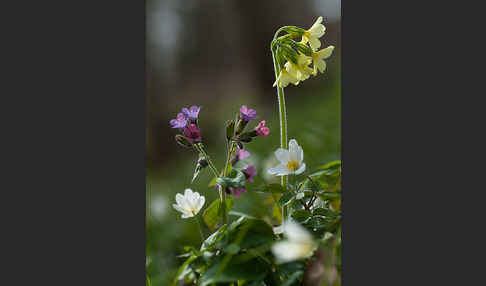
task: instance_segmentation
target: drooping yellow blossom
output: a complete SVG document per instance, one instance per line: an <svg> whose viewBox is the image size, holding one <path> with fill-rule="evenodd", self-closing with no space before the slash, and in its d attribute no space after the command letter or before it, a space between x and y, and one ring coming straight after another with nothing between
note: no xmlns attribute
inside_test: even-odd
<svg viewBox="0 0 486 286"><path fill-rule="evenodd" d="M288 73L286 69L282 69L280 72L280 73L273 85L275 87L278 83L278 85L280 88L284 88L288 86L289 83L291 83L295 85L298 85L299 81L299 79L298 79L292 75L293 74Z"/></svg>
<svg viewBox="0 0 486 286"><path fill-rule="evenodd" d="M291 63L293 62L288 61L284 66L288 73L289 73L294 77L301 81L303 81L309 78L312 73L313 75L313 71L308 65L312 63L312 57L307 56L300 53L297 57L297 64Z"/></svg>
<svg viewBox="0 0 486 286"><path fill-rule="evenodd" d="M321 15L311 27L308 31L307 29L302 36L302 40L301 43L306 44L308 41L312 50L315 51L320 48L321 44L319 38L323 36L325 32L326 28L323 24L321 24L323 19Z"/></svg>
<svg viewBox="0 0 486 286"><path fill-rule="evenodd" d="M317 75L317 69L322 73L324 72L326 68L326 64L324 60L330 57L331 56L334 49L334 46L328 46L328 47L317 52L313 52L312 54L313 64L314 69L313 70L313 75Z"/></svg>

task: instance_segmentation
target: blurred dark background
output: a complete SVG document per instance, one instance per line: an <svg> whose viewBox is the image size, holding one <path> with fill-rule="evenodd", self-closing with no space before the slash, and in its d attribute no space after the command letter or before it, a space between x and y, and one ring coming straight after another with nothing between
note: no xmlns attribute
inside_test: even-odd
<svg viewBox="0 0 486 286"><path fill-rule="evenodd" d="M280 26L293 25L308 29L319 16L323 16L326 33L321 39L322 47L332 45L336 47L332 56L328 59L326 72L307 80L296 87L291 85L285 89L287 103L289 139L295 137L304 149L304 157L308 170L326 162L340 158L341 144L341 54L340 28L341 14L340 0L270 1L216 0L212 1L190 0L146 0L146 116L147 220L147 271L152 279L152 285L169 285L181 260L175 257L183 252L183 245L198 245L200 241L194 221L181 219L179 214L172 208L175 194L189 187L207 197L206 206L216 198L216 192L207 186L212 177L205 171L192 185L191 180L197 154L177 145L173 139L177 131L170 128L169 121L184 107L195 105L203 106L199 116L203 140L219 169L224 163L225 149L224 126L226 121L232 118L242 104L257 110L258 120L266 119L272 133L266 138L260 138L246 147L252 154L249 160L257 167L259 174L254 186L276 179L265 175L266 169L274 165L273 151L279 147L278 108L276 90L272 86L275 79L271 54L269 46L275 32ZM252 194L250 185L249 191L236 202L235 209L258 214L259 198Z"/></svg>

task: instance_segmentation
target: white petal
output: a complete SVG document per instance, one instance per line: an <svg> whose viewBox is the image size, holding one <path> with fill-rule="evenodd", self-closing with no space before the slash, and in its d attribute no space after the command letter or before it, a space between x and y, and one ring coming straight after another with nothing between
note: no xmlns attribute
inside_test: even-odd
<svg viewBox="0 0 486 286"><path fill-rule="evenodd" d="M290 241L281 241L276 243L272 247L272 251L276 257L278 263L283 263L304 258L308 257L312 252L312 245L307 243L301 243Z"/></svg>
<svg viewBox="0 0 486 286"><path fill-rule="evenodd" d="M270 168L268 171L268 173L273 175L280 176L289 175L290 173L290 171L284 166L286 165L279 165L273 168Z"/></svg>
<svg viewBox="0 0 486 286"><path fill-rule="evenodd" d="M305 163L302 163L298 170L295 171L295 173L296 175L300 174L305 171L306 167Z"/></svg>
<svg viewBox="0 0 486 286"><path fill-rule="evenodd" d="M195 216L192 214L182 214L181 217L181 218L185 219L183 218L189 218Z"/></svg>
<svg viewBox="0 0 486 286"><path fill-rule="evenodd" d="M274 154L275 154L276 158L284 165L285 165L289 162L290 158L290 156L289 151L282 148L280 148L276 150Z"/></svg>
<svg viewBox="0 0 486 286"><path fill-rule="evenodd" d="M197 213L199 212L204 205L205 201L205 197L204 196L200 196L200 199L199 197L197 207L196 209Z"/></svg>
<svg viewBox="0 0 486 286"><path fill-rule="evenodd" d="M295 139L291 139L289 142L289 158L290 160L294 160L298 162L298 156L299 146L296 140Z"/></svg>
<svg viewBox="0 0 486 286"><path fill-rule="evenodd" d="M285 225L284 229L284 233L287 238L292 241L300 242L305 243L311 243L312 241L312 237L308 231L303 227L299 224L293 221L288 221Z"/></svg>
<svg viewBox="0 0 486 286"><path fill-rule="evenodd" d="M197 192L193 192L192 196L190 201L192 209L196 210L198 206L199 202L200 194Z"/></svg>
<svg viewBox="0 0 486 286"><path fill-rule="evenodd" d="M173 208L182 213L185 213L185 210L178 205L176 204L171 205L173 206Z"/></svg>
<svg viewBox="0 0 486 286"><path fill-rule="evenodd" d="M190 198L191 197L193 193L191 189L187 188L189 189L185 189L184 195L186 198Z"/></svg>
<svg viewBox="0 0 486 286"><path fill-rule="evenodd" d="M183 209L188 209L189 207L189 206L185 197L182 195L178 193L177 195L176 193L176 201L179 206Z"/></svg>

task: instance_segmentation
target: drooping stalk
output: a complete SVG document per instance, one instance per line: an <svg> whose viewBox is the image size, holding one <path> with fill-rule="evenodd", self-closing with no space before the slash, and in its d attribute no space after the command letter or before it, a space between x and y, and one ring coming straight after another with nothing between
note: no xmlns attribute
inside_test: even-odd
<svg viewBox="0 0 486 286"><path fill-rule="evenodd" d="M280 145L282 149L287 149L287 124L286 111L285 100L284 89L277 84L277 93L279 108L280 130ZM272 49L272 54L274 66L275 76L276 80L280 73L281 69L280 65L276 57L275 49ZM284 222L287 215L287 208L285 205L282 209L282 222ZM281 176L281 184L285 189L287 184L287 176Z"/></svg>

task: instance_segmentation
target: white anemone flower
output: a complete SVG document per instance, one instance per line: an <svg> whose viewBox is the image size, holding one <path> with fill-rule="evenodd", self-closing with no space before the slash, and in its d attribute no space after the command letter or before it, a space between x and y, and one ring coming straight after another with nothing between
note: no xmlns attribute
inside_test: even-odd
<svg viewBox="0 0 486 286"><path fill-rule="evenodd" d="M283 176L287 175L294 174L298 175L305 171L306 166L303 160L304 153L302 147L298 145L297 141L294 139L289 140L289 150L281 148L277 149L275 153L276 158L280 161L280 165L277 166L268 170L268 173L274 175L279 176Z"/></svg>
<svg viewBox="0 0 486 286"><path fill-rule="evenodd" d="M177 204L173 204L173 207L178 211L182 213L182 218L189 218L197 215L203 206L205 202L205 197L200 195L198 192L194 192L190 189L185 189L184 195L176 194L176 200Z"/></svg>
<svg viewBox="0 0 486 286"><path fill-rule="evenodd" d="M292 221L289 221L285 223L283 232L286 239L275 243L272 247L272 251L275 256L278 263L284 263L305 258L311 256L315 245L312 237L310 233L304 228L298 224Z"/></svg>
<svg viewBox="0 0 486 286"><path fill-rule="evenodd" d="M323 36L325 32L326 29L324 25L322 24L323 18L321 15L311 27L308 31L307 29L302 36L302 44L306 44L308 41L310 46L313 51L317 51L321 45L319 38Z"/></svg>

